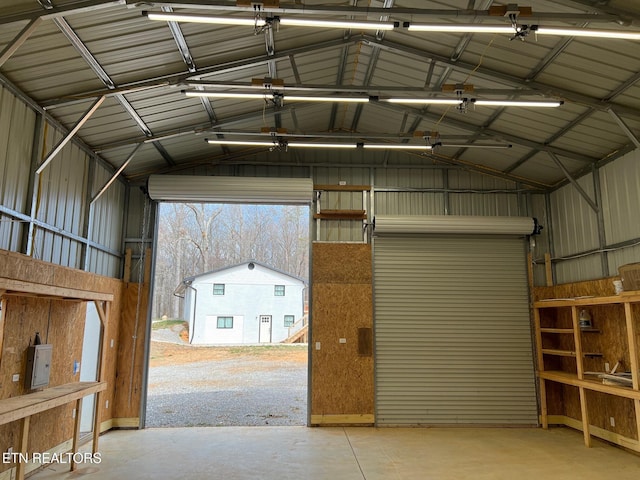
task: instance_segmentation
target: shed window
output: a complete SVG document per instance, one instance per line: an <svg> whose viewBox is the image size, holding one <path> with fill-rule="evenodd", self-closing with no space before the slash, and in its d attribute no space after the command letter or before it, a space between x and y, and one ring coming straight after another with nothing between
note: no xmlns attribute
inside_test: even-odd
<svg viewBox="0 0 640 480"><path fill-rule="evenodd" d="M224 295L225 293L225 284L214 284L213 287L213 295Z"/></svg>
<svg viewBox="0 0 640 480"><path fill-rule="evenodd" d="M285 286L283 285L275 285L274 295L277 296L285 296Z"/></svg>
<svg viewBox="0 0 640 480"><path fill-rule="evenodd" d="M233 327L233 317L231 316L221 316L217 317L217 328L220 329L232 329Z"/></svg>
<svg viewBox="0 0 640 480"><path fill-rule="evenodd" d="M285 315L284 318L284 327L292 327L295 322L295 316L293 315Z"/></svg>

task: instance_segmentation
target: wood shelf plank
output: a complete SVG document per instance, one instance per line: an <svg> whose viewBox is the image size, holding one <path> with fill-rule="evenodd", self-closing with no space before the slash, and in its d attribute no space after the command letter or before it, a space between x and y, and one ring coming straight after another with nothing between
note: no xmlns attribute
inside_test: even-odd
<svg viewBox="0 0 640 480"><path fill-rule="evenodd" d="M579 306L602 305L611 304L634 303L640 302L640 291L628 291L618 295L598 297L597 296L589 297L583 297L556 299L549 299L539 300L533 303L535 308L545 308L562 307Z"/></svg>
<svg viewBox="0 0 640 480"><path fill-rule="evenodd" d="M553 349L547 349L543 348L542 351L543 354L558 356L571 357L576 357L576 352L574 351L563 350Z"/></svg>
<svg viewBox="0 0 640 480"><path fill-rule="evenodd" d="M367 215L365 210L322 210L321 212L315 213L313 217L314 219L337 220L366 220Z"/></svg>
<svg viewBox="0 0 640 480"><path fill-rule="evenodd" d="M574 332L572 328L542 328L539 330L543 333L566 334L573 334Z"/></svg>
<svg viewBox="0 0 640 480"><path fill-rule="evenodd" d="M113 301L114 297L113 294L102 293L63 287L53 286L4 278L0 278L0 291L4 291L4 295L41 296L49 298L53 297L61 299L91 301L91 300L106 301Z"/></svg>
<svg viewBox="0 0 640 480"><path fill-rule="evenodd" d="M77 400L85 396L105 390L107 386L106 382L76 382L48 388L44 390L20 396L12 397L0 400L0 425L15 421L58 406L66 404L72 401Z"/></svg>
<svg viewBox="0 0 640 480"><path fill-rule="evenodd" d="M314 185L314 191L334 191L355 192L370 191L372 186L368 185L345 185L318 184Z"/></svg>
<svg viewBox="0 0 640 480"><path fill-rule="evenodd" d="M579 379L576 374L558 371L546 371L538 373L539 378L577 387L582 387L586 389L603 393L622 397L636 400L640 400L640 391L627 387L611 385L604 385L600 380L584 379Z"/></svg>

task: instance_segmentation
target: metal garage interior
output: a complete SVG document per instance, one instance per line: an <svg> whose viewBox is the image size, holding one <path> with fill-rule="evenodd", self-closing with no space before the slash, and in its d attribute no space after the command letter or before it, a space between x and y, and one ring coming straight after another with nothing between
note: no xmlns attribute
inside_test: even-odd
<svg viewBox="0 0 640 480"><path fill-rule="evenodd" d="M568 435L571 452L582 459L574 472L559 454L557 477L535 466L509 465L521 477L582 478L621 467L620 478L636 478L640 467L640 289L635 264L640 262L640 6L624 0L533 0L525 4L487 0L277 1L0 0L0 449L3 453L76 452L81 398L94 394L93 454L138 433L150 444L181 441L142 428L157 204L161 201L221 201L310 204L312 211L309 425L327 428L295 431L292 445L309 442L320 464L301 471L315 478L390 478L390 465L408 464L412 473L392 470L400 478L423 478L437 467L402 456L444 446L478 452L492 445L486 426L506 445L518 444L509 435L532 435L534 447L558 452L558 431ZM36 330L53 346L49 387L34 393L22 381ZM100 321L97 382L80 382L75 362L80 362L87 303ZM322 470L335 454L319 446L335 440L338 427L358 472ZM8 456L0 465L0 479L20 478L44 464ZM378 463L378 446L366 435L414 445L389 454L389 464ZM615 377L617 369L628 373L628 383L614 385L588 377L594 371ZM106 461L87 474L135 476ZM412 227L385 235L385 223L405 219ZM225 478L255 478L255 474L230 465ZM282 441L283 430L257 434L269 445ZM249 434L239 430L226 433L240 446ZM353 427L441 426L436 429L358 428ZM476 478L446 470L438 478ZM481 231L459 227L484 222L490 226ZM262 478L285 478L277 466ZM527 226L515 232L500 230L511 223ZM514 425L545 428L497 429ZM183 478L202 478L196 469Z"/></svg>

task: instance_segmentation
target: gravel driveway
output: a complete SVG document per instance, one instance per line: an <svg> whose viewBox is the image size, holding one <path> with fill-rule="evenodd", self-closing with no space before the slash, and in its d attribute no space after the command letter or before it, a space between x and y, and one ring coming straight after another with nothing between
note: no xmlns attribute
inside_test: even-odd
<svg viewBox="0 0 640 480"><path fill-rule="evenodd" d="M231 426L274 425L281 426L306 424L307 385L306 345L288 345L241 347L194 347L186 345L169 332L153 331L146 418L146 427ZM173 341L178 345L167 345Z"/></svg>

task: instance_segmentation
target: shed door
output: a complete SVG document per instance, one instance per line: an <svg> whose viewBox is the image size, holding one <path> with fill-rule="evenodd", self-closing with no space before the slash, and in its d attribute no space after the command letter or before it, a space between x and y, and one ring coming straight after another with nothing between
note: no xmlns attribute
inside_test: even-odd
<svg viewBox="0 0 640 480"><path fill-rule="evenodd" d="M271 328L272 321L272 317L269 315L260 315L260 322L259 343L271 343L271 338L272 326Z"/></svg>
<svg viewBox="0 0 640 480"><path fill-rule="evenodd" d="M522 239L487 236L376 237L374 246L376 365L376 418L379 425L512 424L537 424L537 400L534 376L525 253Z"/></svg>

